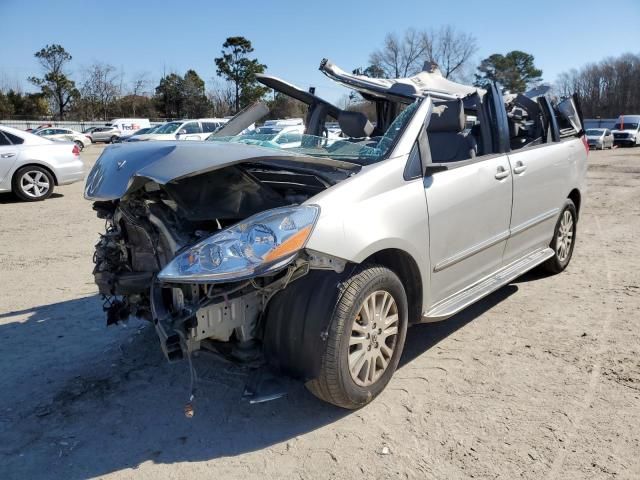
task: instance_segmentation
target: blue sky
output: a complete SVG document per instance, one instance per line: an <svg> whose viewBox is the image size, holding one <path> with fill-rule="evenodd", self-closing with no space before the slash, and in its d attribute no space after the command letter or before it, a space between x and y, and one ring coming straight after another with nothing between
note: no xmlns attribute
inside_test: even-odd
<svg viewBox="0 0 640 480"><path fill-rule="evenodd" d="M73 56L71 70L75 79L79 79L83 68L96 61L112 64L130 76L146 71L154 87L164 71L182 73L193 67L209 85L215 74L214 58L219 55L222 44L227 36L244 35L253 42L256 56L268 66L268 72L304 87L315 85L319 94L335 101L344 91L323 76L317 69L321 58L328 57L347 71L366 64L370 52L380 46L387 31L402 32L405 28L428 29L447 24L474 35L478 41L477 61L491 54L517 49L532 53L547 82L553 82L562 71L626 52L640 52L640 0L619 0L612 2L584 0L527 1L486 0L482 2L390 0L258 1L136 1L0 0L0 82L22 82L23 88L29 88L25 77L39 72L33 53L48 43L61 43Z"/></svg>

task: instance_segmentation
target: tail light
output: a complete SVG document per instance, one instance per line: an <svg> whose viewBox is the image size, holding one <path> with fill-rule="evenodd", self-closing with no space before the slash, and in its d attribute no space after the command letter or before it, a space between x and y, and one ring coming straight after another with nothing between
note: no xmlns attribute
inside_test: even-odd
<svg viewBox="0 0 640 480"><path fill-rule="evenodd" d="M72 151L73 155L75 156L79 156L80 154L80 150L78 146L74 144Z"/></svg>
<svg viewBox="0 0 640 480"><path fill-rule="evenodd" d="M581 138L582 141L587 153L588 156L590 151L587 136L583 134Z"/></svg>

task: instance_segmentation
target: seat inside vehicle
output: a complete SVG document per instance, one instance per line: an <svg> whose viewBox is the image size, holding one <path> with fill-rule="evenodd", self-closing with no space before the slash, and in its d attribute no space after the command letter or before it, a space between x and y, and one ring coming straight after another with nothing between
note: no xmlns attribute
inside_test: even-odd
<svg viewBox="0 0 640 480"><path fill-rule="evenodd" d="M506 105L509 130L510 144L511 151L526 147L538 145L545 142L544 133L545 128L543 114L537 102L530 99L523 95L519 94Z"/></svg>
<svg viewBox="0 0 640 480"><path fill-rule="evenodd" d="M465 116L462 99L435 103L427 131L432 160L434 163L453 162L475 158L477 151L477 144L474 137L469 132L465 133Z"/></svg>
<svg viewBox="0 0 640 480"><path fill-rule="evenodd" d="M375 128L368 119L367 116L363 113L355 111L341 111L337 120L342 132L346 137L358 139L369 137Z"/></svg>

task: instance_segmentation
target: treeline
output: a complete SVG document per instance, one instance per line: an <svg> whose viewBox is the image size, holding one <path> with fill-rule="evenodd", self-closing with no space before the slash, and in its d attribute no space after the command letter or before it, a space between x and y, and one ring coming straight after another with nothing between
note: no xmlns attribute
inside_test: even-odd
<svg viewBox="0 0 640 480"><path fill-rule="evenodd" d="M574 69L560 75L557 84L558 93L563 96L569 95L574 92L578 94L582 108L585 117L593 117L612 118L622 114L640 114L640 55L628 53L617 57L605 59L597 63L589 64L580 69Z"/></svg>
<svg viewBox="0 0 640 480"><path fill-rule="evenodd" d="M283 95L269 94L270 90L256 81L256 74L263 73L267 67L254 57L252 43L244 37L228 37L221 48L220 56L212 59L218 77L207 91L204 81L195 70L189 69L185 73L173 72L163 76L155 86L145 72L124 82L124 74L108 63L95 63L83 69L77 79L69 73L72 57L60 44L48 45L34 54L40 66L40 76L28 77L29 82L40 89L38 93L26 93L0 86L0 118L15 117L31 118L48 117L76 120L107 120L114 117L175 118L219 117L231 115L259 99L267 100L272 118L299 117L306 113L303 105ZM388 33L379 49L372 51L365 67L355 69L352 73L385 78L412 76L422 70L438 68L445 78L483 87L496 80L506 91L521 92L542 82L542 71L536 67L533 55L520 51L493 54L478 62L473 58L478 49L476 38L449 25L436 30L407 30L402 34ZM585 117L612 117L624 113L640 113L640 55L625 54L561 74L555 87L560 97L578 92ZM341 99L341 107L367 111L372 108L358 95L353 93Z"/></svg>
<svg viewBox="0 0 640 480"><path fill-rule="evenodd" d="M72 120L107 120L115 117L174 118L194 118L227 116L265 96L270 90L256 82L255 74L263 73L267 67L251 55L254 50L249 40L243 37L229 37L222 46L220 56L213 59L219 79L209 91L205 91L205 82L194 69L189 69L183 74L173 72L163 76L155 87L146 74L139 74L128 82L124 82L124 75L111 65L103 63L95 63L83 69L77 79L70 74L72 55L59 44L48 45L34 54L41 68L40 76L28 77L29 82L41 90L36 93L24 93L14 88L0 88L0 118L15 117L33 118L48 117ZM301 106L281 96L275 95L268 100L273 111L285 116L300 115Z"/></svg>

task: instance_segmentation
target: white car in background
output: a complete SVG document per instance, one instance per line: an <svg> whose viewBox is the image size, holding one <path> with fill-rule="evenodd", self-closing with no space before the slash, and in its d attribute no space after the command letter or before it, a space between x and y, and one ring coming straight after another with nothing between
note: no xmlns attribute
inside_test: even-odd
<svg viewBox="0 0 640 480"><path fill-rule="evenodd" d="M219 118L184 120L167 122L156 129L151 133L137 136L137 141L179 140L204 140L226 123L229 119Z"/></svg>
<svg viewBox="0 0 640 480"><path fill-rule="evenodd" d="M276 123L268 125L265 121L265 125L245 134L241 136L243 143L259 145L263 143L267 143L272 144L284 149L288 148L301 147L302 137L304 133L304 124L297 125L281 126Z"/></svg>
<svg viewBox="0 0 640 480"><path fill-rule="evenodd" d="M38 136L57 141L72 141L82 150L93 142L90 136L71 129L56 127L48 127L31 132Z"/></svg>
<svg viewBox="0 0 640 480"><path fill-rule="evenodd" d="M55 186L68 184L84 180L84 164L80 157L80 149L78 145L70 142L55 141L10 127L0 126L0 192L12 192L22 200L27 201L34 201L43 200L51 196Z"/></svg>
<svg viewBox="0 0 640 480"><path fill-rule="evenodd" d="M618 119L613 129L614 141L615 145L632 147L640 145L640 115L621 115Z"/></svg>
<svg viewBox="0 0 640 480"><path fill-rule="evenodd" d="M613 149L614 141L614 136L612 131L606 128L590 128L592 129L587 129L585 133L587 138L588 144L590 148L599 149L603 150L606 148Z"/></svg>

